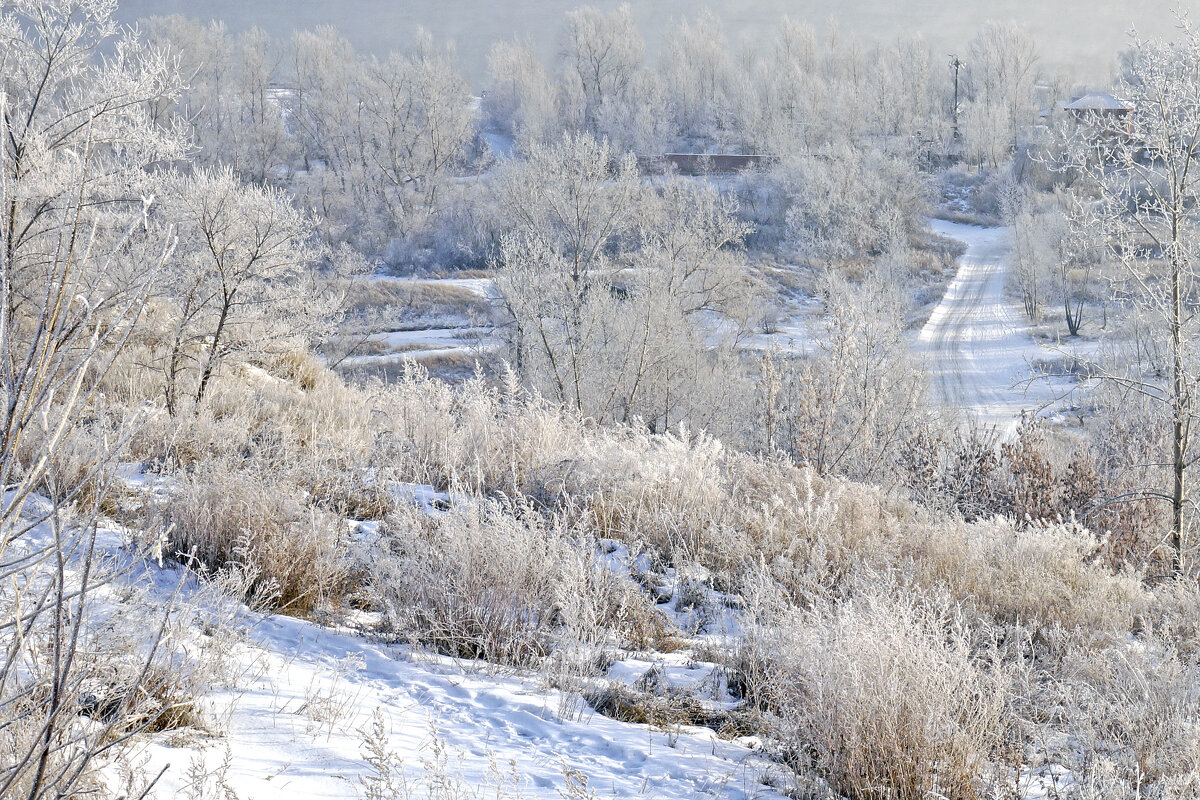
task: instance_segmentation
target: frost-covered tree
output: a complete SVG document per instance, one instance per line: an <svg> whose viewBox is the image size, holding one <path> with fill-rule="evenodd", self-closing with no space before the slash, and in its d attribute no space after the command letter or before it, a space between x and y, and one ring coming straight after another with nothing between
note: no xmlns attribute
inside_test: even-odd
<svg viewBox="0 0 1200 800"><path fill-rule="evenodd" d="M515 366L527 382L560 404L599 421L639 419L658 429L690 419L703 407L701 387L721 377L709 352L745 319L751 286L734 251L748 232L732 204L711 188L674 180L658 190L639 179L632 157L620 157L607 146L583 134L532 149L526 162L508 164L497 179L498 204L510 214L500 248L497 282L509 320L506 333ZM729 321L728 331L714 324L717 318Z"/></svg>
<svg viewBox="0 0 1200 800"><path fill-rule="evenodd" d="M1029 319L1036 324L1041 322L1046 312L1053 279L1053 265L1057 258L1057 245L1061 240L1060 217L1051 219L1031 209L1021 209L1013 220L1012 251L1015 281L1020 291L1024 310Z"/></svg>
<svg viewBox="0 0 1200 800"><path fill-rule="evenodd" d="M565 108L571 111L576 125L596 136L604 136L603 121L606 115L606 105L629 102L629 93L642 62L645 45L636 27L630 6L624 4L612 12L606 13L588 5L568 12L563 37L561 61L564 75Z"/></svg>
<svg viewBox="0 0 1200 800"><path fill-rule="evenodd" d="M820 106L825 87L817 72L819 49L816 36L811 27L785 18L770 52L761 68L756 81L762 112L759 116L760 131L756 137L763 142L766 150L783 158L811 149L819 143L815 112Z"/></svg>
<svg viewBox="0 0 1200 800"><path fill-rule="evenodd" d="M857 148L844 144L823 148L816 154L799 156L781 165L779 171L790 202L786 223L793 243L803 253L829 261L870 258L892 250L907 248L912 237L924 227L923 210L926 206L925 187L913 164L906 158L873 149Z"/></svg>
<svg viewBox="0 0 1200 800"><path fill-rule="evenodd" d="M984 26L970 42L966 85L969 101L961 126L965 138L968 157L979 163L997 167L1007 159L1017 144L1021 130L1032 120L1036 68L1039 58L1036 46L1027 32L1015 23L991 23Z"/></svg>
<svg viewBox="0 0 1200 800"><path fill-rule="evenodd" d="M280 338L303 338L320 314L319 293L310 292L319 251L310 243L310 225L280 190L242 184L231 170L225 168L210 172L202 170L180 181L164 198L164 214L180 239L165 273L167 296L172 303L167 346L164 358L165 398L169 412L177 413L186 395L197 408L204 400L217 369L233 355L264 351L279 345Z"/></svg>
<svg viewBox="0 0 1200 800"><path fill-rule="evenodd" d="M102 499L108 492L103 470L112 465L132 426L129 420L113 419L96 381L111 369L132 336L167 251L139 250L147 234L141 221L98 220L96 210L86 207L88 156L85 148L72 151L77 163L60 179L68 194L51 214L58 223L38 272L37 291L17 307L7 302L11 276L7 227L0 229L0 286L4 290L0 327L0 482L5 488L0 505L0 754L0 796L48 800L93 792L97 768L123 750L134 732L163 709L152 700L159 690L147 662L161 661L162 629L128 630L119 638L97 623L97 599L119 570L97 555L96 534ZM88 228L110 222L116 230L108 248L89 248ZM7 167L8 151L0 149L0 197L7 198L14 183ZM116 698L103 714L95 713L95 693L113 685ZM99 426L108 433L91 439L80 433ZM107 621L115 625L124 612L108 608ZM125 639L128 649L114 651L113 638ZM7 117L0 118L0 135L7 139ZM65 466L73 457L75 473Z"/></svg>
<svg viewBox="0 0 1200 800"><path fill-rule="evenodd" d="M928 405L924 372L913 360L904 339L904 302L887 280L873 276L861 285L852 284L832 272L824 278L821 293L825 314L815 326L824 327L815 337L819 344L814 353L798 357L768 352L759 379L764 440L768 448L781 450L824 473L843 474L859 480L887 485L897 481L899 459L926 415Z"/></svg>
<svg viewBox="0 0 1200 800"><path fill-rule="evenodd" d="M941 77L940 64L935 63L932 50L921 36L899 37L891 46L877 48L872 63L875 77L871 82L871 94L870 127L881 135L923 142L928 146L942 139L944 123L940 120L941 104L945 81Z"/></svg>
<svg viewBox="0 0 1200 800"><path fill-rule="evenodd" d="M650 197L640 220L635 252L630 254L631 268L620 276L625 315L634 320L630 384L621 400L622 418L640 417L658 430L667 430L675 423L688 422L710 428L723 409L708 406L707 400L720 382L720 372L736 371L731 352L738 336L749 331L757 320L757 289L748 277L740 246L751 230L739 217L737 206L712 187L676 178L667 182Z"/></svg>
<svg viewBox="0 0 1200 800"><path fill-rule="evenodd" d="M548 141L561 132L561 121L557 117L556 87L550 74L538 60L527 44L516 42L501 42L494 45L489 55L489 89L483 101L485 113L504 132L514 137L520 150L526 149L530 143Z"/></svg>
<svg viewBox="0 0 1200 800"><path fill-rule="evenodd" d="M1050 306L1060 309L1068 335L1077 336L1081 331L1087 306L1097 293L1096 286L1103 257L1103 242L1082 221L1082 215L1076 214L1066 203L1068 198L1058 198L1045 209L1023 209L1017 214L1013 224L1013 250L1017 278L1026 312L1033 321L1040 322Z"/></svg>
<svg viewBox="0 0 1200 800"><path fill-rule="evenodd" d="M510 216L502 242L497 282L511 320L510 339L517 370L559 402L584 414L611 415L614 403L595 401L603 391L592 382L611 382L597 362L613 356L605 342L625 343L617 329L615 277L620 268L612 257L624 238L632 235L639 206L644 202L645 192L632 157L619 157L605 144L583 135L566 137L551 146L533 146L525 162L508 165L497 178L498 205Z"/></svg>
<svg viewBox="0 0 1200 800"><path fill-rule="evenodd" d="M1135 40L1127 59L1125 79L1118 91L1135 109L1125 117L1094 116L1067 123L1068 166L1085 177L1091 193L1083 207L1090 217L1084 222L1105 233L1122 275L1118 288L1135 305L1135 317L1146 321L1154 346L1146 349L1126 368L1113 367L1102 370L1105 380L1141 395L1160 410L1157 420L1170 450L1162 456L1167 467L1164 485L1146 487L1141 495L1159 499L1170 507L1169 541L1175 573L1183 572L1195 522L1193 426L1198 416L1196 388L1200 379L1200 316L1196 315L1200 294L1200 36L1185 21L1178 42Z"/></svg>
<svg viewBox="0 0 1200 800"><path fill-rule="evenodd" d="M206 24L181 16L151 18L146 24L148 41L173 53L188 83L175 112L190 131L196 150L195 161L205 166L228 165L246 179L261 183L289 169L295 143L284 123L285 110L275 89L279 76L278 53L269 35L256 27L237 36L229 33L224 23L215 21Z"/></svg>
<svg viewBox="0 0 1200 800"><path fill-rule="evenodd" d="M859 148L867 140L877 145L888 141L890 149L924 152L939 150L945 135L945 122L939 119L946 83L928 45L918 37L902 37L889 44L866 45L836 32L820 40L808 26L785 20L769 53L760 57L750 70L757 97L753 110L745 115L746 139L765 151L785 159L832 145Z"/></svg>
<svg viewBox="0 0 1200 800"><path fill-rule="evenodd" d="M351 118L352 93L347 91L355 79L357 59L352 45L332 27L322 26L312 31L299 31L294 34L288 49L287 74L294 91L291 106L291 120L303 158L305 171L315 166L315 162L329 162L338 151L338 142L348 134L342 125Z"/></svg>
<svg viewBox="0 0 1200 800"><path fill-rule="evenodd" d="M0 4L0 486L0 782L0 797L39 800L79 796L97 790L96 768L119 754L134 732L157 713L148 701L159 690L149 672L163 639L153 628L128 631L126 651L114 653L112 630L97 624L97 598L120 569L97 556L96 531L107 484L102 471L114 462L132 426L112 411L98 384L113 368L138 327L146 298L169 249L149 246L149 214L158 185L155 166L184 153L180 137L156 124L151 109L180 85L165 55L144 47L112 22L114 3L101 0L42 0ZM95 697L111 687L115 700L99 714ZM109 604L106 620L116 628L128 620ZM112 48L108 60L98 58L101 46Z"/></svg>
<svg viewBox="0 0 1200 800"><path fill-rule="evenodd" d="M724 146L741 138L751 104L748 100L751 94L749 78L739 67L715 17L710 12L703 12L694 22L684 21L668 42L660 66L671 111L671 121L675 134L686 141L695 142L701 149Z"/></svg>
<svg viewBox="0 0 1200 800"><path fill-rule="evenodd" d="M0 93L5 99L4 171L9 187L0 209L0 224L5 230L4 246L13 309L34 289L25 285L26 276L36 273L51 260L65 210L82 199L84 217L120 205L140 208L142 197L155 194L155 167L186 155L184 139L173 128L156 123L152 111L156 104L179 93L180 80L169 55L140 41L113 21L114 3L107 0L19 0L0 6ZM108 56L100 58L101 48L107 48Z"/></svg>
<svg viewBox="0 0 1200 800"><path fill-rule="evenodd" d="M349 44L329 30L296 36L294 61L297 71L296 120L309 170L296 184L301 201L321 219L328 236L334 241L350 239L367 249L380 249L394 236L411 236L425 230L442 209L443 190L455 167L465 163L466 149L475 136L475 121L468 87L453 67L452 53L435 48L430 37L422 35L412 51L392 54L385 60L353 58Z"/></svg>

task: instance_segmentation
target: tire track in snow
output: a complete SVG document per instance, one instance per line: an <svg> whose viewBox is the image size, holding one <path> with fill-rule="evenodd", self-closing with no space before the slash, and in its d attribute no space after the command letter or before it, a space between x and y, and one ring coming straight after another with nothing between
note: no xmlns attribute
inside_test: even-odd
<svg viewBox="0 0 1200 800"><path fill-rule="evenodd" d="M1007 435L1015 429L1022 410L1036 411L1048 398L1050 389L1020 385L1030 374L1029 363L1042 353L1028 332L1020 312L1006 297L1010 228L984 228L934 220L930 223L935 232L967 244L958 271L918 338L918 352L923 355L930 371L934 402L944 407L964 411L979 425L994 427Z"/></svg>

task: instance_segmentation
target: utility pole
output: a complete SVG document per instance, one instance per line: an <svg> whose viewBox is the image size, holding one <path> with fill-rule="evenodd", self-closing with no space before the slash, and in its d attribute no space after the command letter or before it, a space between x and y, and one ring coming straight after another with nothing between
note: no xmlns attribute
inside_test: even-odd
<svg viewBox="0 0 1200 800"><path fill-rule="evenodd" d="M964 64L956 54L950 54L950 66L954 72L954 94L952 114L953 114L953 138L956 142L960 138L959 129L959 73Z"/></svg>

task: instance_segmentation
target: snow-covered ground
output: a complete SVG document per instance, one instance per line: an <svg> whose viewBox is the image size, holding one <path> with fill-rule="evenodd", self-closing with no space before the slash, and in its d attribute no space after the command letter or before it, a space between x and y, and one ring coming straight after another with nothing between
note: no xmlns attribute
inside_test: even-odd
<svg viewBox="0 0 1200 800"><path fill-rule="evenodd" d="M821 334L820 317L821 304L819 299L797 293L781 294L780 302L782 307L781 317L773 322L765 331L743 338L741 347L750 352L765 352L777 349L786 354L796 356L810 355L817 350Z"/></svg>
<svg viewBox="0 0 1200 800"><path fill-rule="evenodd" d="M402 763L407 782L416 787L439 779L462 785L467 797L511 778L515 792L495 797L562 798L568 769L583 777L599 798L782 798L762 781L778 769L744 745L720 739L712 731L695 727L670 732L618 721L594 713L577 698L546 688L540 676L486 673L477 664L413 653L409 648L388 646L286 617L272 616L260 620L238 658L250 666L250 684L209 697L210 714L224 726L219 736L191 738L168 734L150 740L143 753L152 774L172 763L158 787L158 798L185 797L196 774L219 775L240 798L320 799L364 796L363 780L374 774L362 751L371 727L380 724L387 749ZM221 771L227 752L234 754L226 771Z"/></svg>
<svg viewBox="0 0 1200 800"><path fill-rule="evenodd" d="M373 347L379 348L382 352L348 356L341 363L349 367L377 365L381 363L397 363L407 357L419 362L424 359L449 355L462 355L482 358L498 347L491 337L492 329L472 326L456 327L436 327L384 332L370 335L365 341Z"/></svg>
<svg viewBox="0 0 1200 800"><path fill-rule="evenodd" d="M918 337L916 351L924 357L930 371L935 401L947 408L964 411L978 423L1005 433L1013 431L1023 411L1036 413L1054 405L1072 386L1067 378L1032 380L1034 362L1062 355L1037 345L1022 311L1006 296L1011 232L1010 228L986 228L933 219L930 226L937 234L963 242L967 246L956 275Z"/></svg>
<svg viewBox="0 0 1200 800"><path fill-rule="evenodd" d="M482 320L471 320L465 314L449 318L422 320L424 324L401 330L387 330L372 334L364 340L365 351L345 357L340 363L348 368L366 368L398 364L407 358L422 363L431 359L443 359L447 356L486 360L497 350L499 345L490 326L477 324ZM404 281L415 286L436 287L451 287L467 291L483 304L492 304L499 296L494 281L489 278L440 278L422 279L412 278ZM381 280L395 281L393 277L381 277Z"/></svg>
<svg viewBox="0 0 1200 800"><path fill-rule="evenodd" d="M439 656L369 634L376 620L364 611L337 627L251 611L216 596L179 567L134 556L128 530L101 529L98 540L103 558L132 565L120 582L141 588L144 602L162 609L183 604L193 613L221 618L201 636L219 636L225 684L197 698L204 729L169 731L143 737L129 761L149 777L164 771L150 798L312 799L373 797L367 785L380 775L378 754L384 752L394 781L409 786L397 799L435 797L458 800L633 798L702 798L784 800L772 784L781 783L783 770L753 748L755 740L724 740L709 728L678 726L666 729L619 721L596 713L579 694L549 688L549 675ZM624 652L592 686L654 684L688 691L713 708L733 708L722 671L714 664L695 659L687 649L672 653ZM679 593L672 584L672 600L662 607L669 618L699 631L696 641L717 640L733 630L728 604L718 604L722 612L695 619L696 611L678 609ZM395 495L435 515L450 496L423 485L401 484L393 487ZM158 481L130 463L119 471L130 488L158 492ZM602 556L613 570L638 567L621 547ZM676 584L690 576L665 575L664 579ZM118 765L107 773L116 785Z"/></svg>

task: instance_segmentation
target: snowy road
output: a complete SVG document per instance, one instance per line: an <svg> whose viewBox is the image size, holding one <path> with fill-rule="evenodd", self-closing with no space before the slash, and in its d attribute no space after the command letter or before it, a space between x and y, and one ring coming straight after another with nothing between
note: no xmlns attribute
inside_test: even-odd
<svg viewBox="0 0 1200 800"><path fill-rule="evenodd" d="M924 357L930 371L934 401L950 409L962 409L981 425L1007 432L1014 430L1022 410L1035 411L1054 399L1054 388L1044 381L1027 382L1031 363L1048 355L1030 336L1022 311L1006 298L1010 228L986 228L933 220L930 225L937 234L961 241L968 246L955 277L919 335L917 351Z"/></svg>

